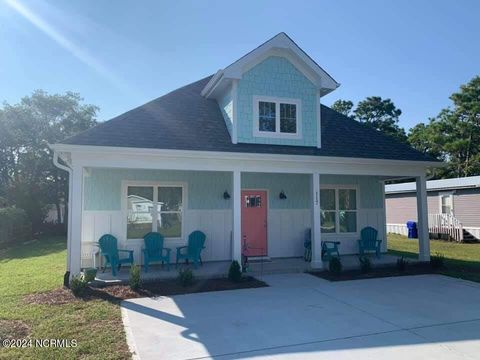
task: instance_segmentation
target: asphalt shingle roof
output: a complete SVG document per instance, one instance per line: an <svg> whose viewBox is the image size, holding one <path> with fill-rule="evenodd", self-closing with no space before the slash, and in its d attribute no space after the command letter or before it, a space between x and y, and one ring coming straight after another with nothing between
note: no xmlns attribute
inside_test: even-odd
<svg viewBox="0 0 480 360"><path fill-rule="evenodd" d="M321 127L322 145L321 149L313 147L258 144L232 144L222 115L216 101L202 97L200 92L212 76L203 79L178 89L63 141L62 144L143 148L158 149L190 150L232 152L327 156L422 161L435 161L435 160L398 141L345 116L323 105L321 107Z"/></svg>

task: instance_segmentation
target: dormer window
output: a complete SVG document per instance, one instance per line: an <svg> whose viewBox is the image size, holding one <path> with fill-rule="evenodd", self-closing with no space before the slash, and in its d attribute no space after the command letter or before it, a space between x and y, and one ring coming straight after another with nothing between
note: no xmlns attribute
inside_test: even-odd
<svg viewBox="0 0 480 360"><path fill-rule="evenodd" d="M269 137L290 138L301 139L301 127L300 110L301 104L300 100L294 99L263 97L256 96L254 99L254 123L253 135L257 137Z"/></svg>

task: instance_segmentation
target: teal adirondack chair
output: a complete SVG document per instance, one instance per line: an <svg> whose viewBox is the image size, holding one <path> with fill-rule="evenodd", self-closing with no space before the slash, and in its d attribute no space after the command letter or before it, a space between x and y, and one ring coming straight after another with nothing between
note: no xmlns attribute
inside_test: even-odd
<svg viewBox="0 0 480 360"><path fill-rule="evenodd" d="M359 251L360 255L364 255L367 252L375 252L377 258L380 258L380 251L381 251L380 247L382 240L377 240L378 231L372 227L366 227L361 230L361 239L357 240L359 247Z"/></svg>
<svg viewBox="0 0 480 360"><path fill-rule="evenodd" d="M117 267L119 271L122 264L133 264L133 250L126 250L118 249L116 237L110 234L105 234L99 239L98 244L100 248L100 255L105 256L105 264L103 270L104 273L108 264L110 264L112 271L112 275L116 277ZM126 257L120 257L120 253L126 253L129 255Z"/></svg>
<svg viewBox="0 0 480 360"><path fill-rule="evenodd" d="M148 272L149 263L155 261L161 261L163 266L165 262L167 265L167 269L170 270L170 255L171 249L163 247L164 242L164 238L160 233L156 232L149 232L143 237L144 241L145 248L143 249L144 259L144 268L145 272Z"/></svg>
<svg viewBox="0 0 480 360"><path fill-rule="evenodd" d="M326 260L330 261L332 257L340 257L338 246L341 243L338 241L322 241L321 243L322 249L322 253L321 254L322 260Z"/></svg>
<svg viewBox="0 0 480 360"><path fill-rule="evenodd" d="M321 256L322 260L330 260L333 256L340 257L338 246L341 243L338 241L321 241ZM304 250L304 261L310 262L312 258L312 249L311 232L310 228L305 231Z"/></svg>
<svg viewBox="0 0 480 360"><path fill-rule="evenodd" d="M188 261L192 261L196 269L198 267L198 263L203 264L201 257L201 251L205 248L204 243L205 245L206 236L203 232L199 231L194 231L189 235L188 242L188 246L177 247L176 260L176 264L177 268L180 260L185 259L188 265Z"/></svg>

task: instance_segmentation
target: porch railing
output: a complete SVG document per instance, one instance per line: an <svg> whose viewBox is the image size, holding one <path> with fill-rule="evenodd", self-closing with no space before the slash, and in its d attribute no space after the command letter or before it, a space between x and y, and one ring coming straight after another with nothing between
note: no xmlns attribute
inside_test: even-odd
<svg viewBox="0 0 480 360"><path fill-rule="evenodd" d="M429 222L429 232L436 234L446 234L452 239L458 242L463 242L463 226L461 222L454 216L450 214L429 214Z"/></svg>

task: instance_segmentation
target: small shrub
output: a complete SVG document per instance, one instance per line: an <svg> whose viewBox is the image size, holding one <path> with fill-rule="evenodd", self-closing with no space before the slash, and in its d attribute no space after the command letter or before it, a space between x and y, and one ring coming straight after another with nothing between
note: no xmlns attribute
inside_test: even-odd
<svg viewBox="0 0 480 360"><path fill-rule="evenodd" d="M329 262L329 271L334 274L337 275L339 275L342 271L342 265L341 261L339 257L332 257Z"/></svg>
<svg viewBox="0 0 480 360"><path fill-rule="evenodd" d="M366 274L370 272L371 272L372 268L371 260L367 257L365 256L361 256L363 257L359 257L360 267L360 269L361 273Z"/></svg>
<svg viewBox="0 0 480 360"><path fill-rule="evenodd" d="M141 285L140 268L138 265L132 264L131 268L130 269L130 274L129 285L132 290L136 290L140 288Z"/></svg>
<svg viewBox="0 0 480 360"><path fill-rule="evenodd" d="M242 278L241 268L238 262L238 261L235 260L231 263L228 274L228 279L233 282L240 282Z"/></svg>
<svg viewBox="0 0 480 360"><path fill-rule="evenodd" d="M75 297L79 297L83 296L86 290L87 286L88 285L83 276L79 275L73 277L70 283L70 288Z"/></svg>
<svg viewBox="0 0 480 360"><path fill-rule="evenodd" d="M192 270L188 268L184 268L186 269L180 269L179 272L178 276L178 280L182 286L186 287L192 285L194 281L194 276Z"/></svg>
<svg viewBox="0 0 480 360"><path fill-rule="evenodd" d="M88 268L84 270L84 279L87 283L95 280L96 275L97 273L97 269L95 268Z"/></svg>
<svg viewBox="0 0 480 360"><path fill-rule="evenodd" d="M436 254L431 256L430 260L430 264L433 269L439 269L444 267L444 262L445 258L443 254L437 253Z"/></svg>
<svg viewBox="0 0 480 360"><path fill-rule="evenodd" d="M408 264L408 262L402 255L402 257L397 259L396 265L397 269L399 272L403 272L405 271Z"/></svg>

